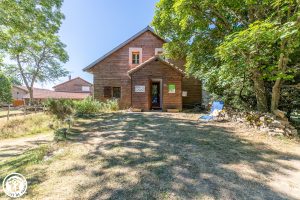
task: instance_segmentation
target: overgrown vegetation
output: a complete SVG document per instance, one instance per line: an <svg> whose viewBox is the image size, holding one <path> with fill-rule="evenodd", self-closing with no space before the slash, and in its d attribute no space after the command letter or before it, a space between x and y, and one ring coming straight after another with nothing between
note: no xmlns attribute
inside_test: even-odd
<svg viewBox="0 0 300 200"><path fill-rule="evenodd" d="M0 139L7 138L15 138L20 137L37 134L47 132L51 130L49 126L49 122L52 118L48 115L42 114L32 114L34 115L30 115L23 117L23 116L16 119L12 119L8 121L5 121L0 127Z"/></svg>
<svg viewBox="0 0 300 200"><path fill-rule="evenodd" d="M118 101L117 99L109 100L108 100L104 102L100 102L95 100L91 97L89 97L82 101L75 102L76 113L79 115L86 114L95 114L103 112L107 112L116 111L119 109Z"/></svg>
<svg viewBox="0 0 300 200"><path fill-rule="evenodd" d="M284 114L279 109L283 110L288 114L294 109L299 108L299 96L292 95L299 91L300 63L299 55L300 49L300 6L299 1L281 0L252 1L242 0L225 1L221 0L214 1L206 0L160 0L157 5L153 24L160 35L171 40L165 47L167 56L174 59L181 59L186 60L186 71L191 75L203 80L205 86L208 91L223 98L227 105L248 110L258 110L264 112L271 112L284 119ZM286 88L294 92L285 93Z"/></svg>
<svg viewBox="0 0 300 200"><path fill-rule="evenodd" d="M117 99L112 100L108 100L105 102L101 102L94 100L91 96L81 101L64 100L64 99L59 100L55 100L51 99L46 102L47 111L57 119L59 123L56 127L54 124L53 128L55 131L55 139L59 140L66 139L74 120L74 115L80 116L85 115L91 115L106 112L117 111L119 108ZM67 128L65 127L66 123L68 126Z"/></svg>

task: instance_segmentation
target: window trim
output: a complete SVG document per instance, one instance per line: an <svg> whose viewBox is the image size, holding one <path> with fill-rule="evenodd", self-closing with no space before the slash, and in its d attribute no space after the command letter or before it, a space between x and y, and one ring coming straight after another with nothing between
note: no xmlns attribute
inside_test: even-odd
<svg viewBox="0 0 300 200"><path fill-rule="evenodd" d="M129 50L129 64L130 66L137 65L138 65L138 64L135 64L131 61L133 61L133 58L132 57L134 52L138 52L139 54L139 63L140 64L143 63L143 59L142 61L143 56L142 52L142 48L134 47L130 47Z"/></svg>

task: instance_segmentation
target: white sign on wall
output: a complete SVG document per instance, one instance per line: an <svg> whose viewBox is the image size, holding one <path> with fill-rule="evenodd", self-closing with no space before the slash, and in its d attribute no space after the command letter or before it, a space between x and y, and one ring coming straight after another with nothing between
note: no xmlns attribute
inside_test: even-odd
<svg viewBox="0 0 300 200"><path fill-rule="evenodd" d="M145 86L143 85L136 85L135 88L135 92L140 93L144 93L145 91Z"/></svg>
<svg viewBox="0 0 300 200"><path fill-rule="evenodd" d="M187 91L182 91L182 95L183 97L187 97Z"/></svg>

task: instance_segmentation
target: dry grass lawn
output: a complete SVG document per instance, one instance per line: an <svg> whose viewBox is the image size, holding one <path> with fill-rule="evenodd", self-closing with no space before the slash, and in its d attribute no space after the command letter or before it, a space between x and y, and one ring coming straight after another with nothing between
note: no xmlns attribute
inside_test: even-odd
<svg viewBox="0 0 300 200"><path fill-rule="evenodd" d="M150 113L109 113L89 119L80 119L75 125L70 141L57 144L49 144L47 148L35 150L7 162L0 162L0 177L12 171L20 171L27 177L29 184L28 192L23 199L186 199L300 199L300 146L298 141L271 137L249 129L238 127L234 124L227 122L200 123L196 121L198 115L190 114ZM17 165L21 161L27 161L24 166ZM0 192L0 197L5 198L4 194Z"/></svg>

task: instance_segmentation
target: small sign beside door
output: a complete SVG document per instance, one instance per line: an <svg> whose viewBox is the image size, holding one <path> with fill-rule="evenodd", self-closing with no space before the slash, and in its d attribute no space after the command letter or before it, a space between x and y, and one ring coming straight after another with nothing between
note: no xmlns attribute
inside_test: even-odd
<svg viewBox="0 0 300 200"><path fill-rule="evenodd" d="M135 92L140 93L144 93L145 91L145 86L143 85L136 85L135 88Z"/></svg>

